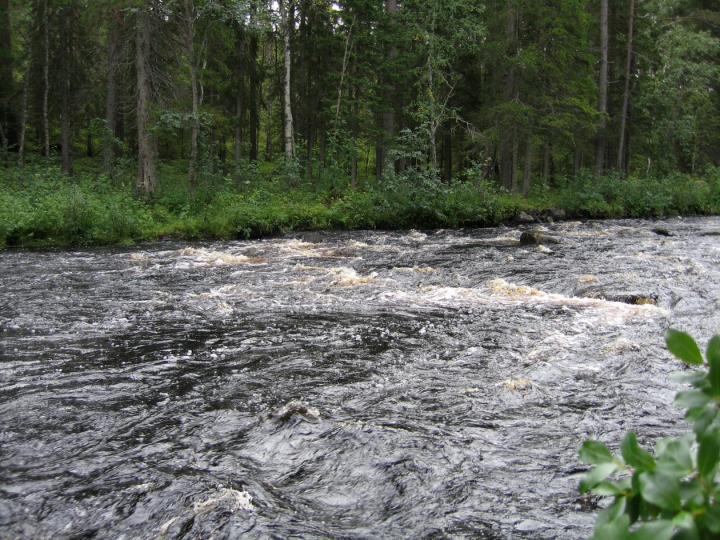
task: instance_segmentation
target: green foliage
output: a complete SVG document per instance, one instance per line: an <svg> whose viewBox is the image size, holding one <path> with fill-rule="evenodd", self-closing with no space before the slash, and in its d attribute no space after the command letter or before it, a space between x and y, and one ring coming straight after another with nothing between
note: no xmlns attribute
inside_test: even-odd
<svg viewBox="0 0 720 540"><path fill-rule="evenodd" d="M254 238L299 230L449 228L490 226L513 220L521 211L539 216L551 209L564 209L569 218L642 217L720 213L720 177L713 175L703 178L676 176L660 180L583 177L553 190L538 187L529 199L503 192L485 179L480 165L472 165L451 184L441 183L435 169L407 168L378 185L367 182L355 190L336 169L329 169L321 179L310 183L302 180L298 163L259 166L249 161L240 162L235 170L226 174L218 164L212 173L204 171L194 189L188 185L185 161L166 161L160 166L158 189L154 197L144 202L133 195L134 163L118 161L113 180L99 173L100 163L92 160L77 160L77 177L64 177L56 166L41 161L22 168L0 169L0 246L108 245L168 237L195 238Z"/></svg>
<svg viewBox="0 0 720 540"><path fill-rule="evenodd" d="M597 520L593 540L612 539L696 539L700 540L716 538L720 535L720 480L718 476L720 464L720 336L714 337L709 344L704 358L696 342L686 333L670 330L665 339L670 352L689 366L700 366L704 369L680 377L693 388L676 394L676 404L686 410L686 419L693 424L693 432L680 438L667 438L658 442L653 455L641 448L634 433L627 434L620 445L621 455L614 455L602 444L596 441L586 441L580 451L580 460L593 466L580 483L581 492L614 498L613 503L601 512Z"/></svg>

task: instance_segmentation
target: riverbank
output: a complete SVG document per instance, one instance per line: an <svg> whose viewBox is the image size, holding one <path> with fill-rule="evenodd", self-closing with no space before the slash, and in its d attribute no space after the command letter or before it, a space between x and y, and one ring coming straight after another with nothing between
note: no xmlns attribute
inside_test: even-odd
<svg viewBox="0 0 720 540"><path fill-rule="evenodd" d="M278 174L254 175L250 181L213 177L191 191L177 170L166 168L157 195L151 200L140 200L133 195L131 176L110 179L91 170L84 171L72 178L62 177L54 166L32 165L22 169L3 169L0 173L0 247L52 247L118 245L168 238L189 239L219 239L254 238L306 230L419 229L481 227L510 223L564 219L655 218L678 215L720 215L720 178L676 175L664 178L633 178L626 180L610 177L597 180L587 176L574 181L559 181L553 186L540 186L527 198L506 193L487 183L466 178L451 185L397 181L381 185L367 183L356 188L332 182L309 183L288 181Z"/></svg>

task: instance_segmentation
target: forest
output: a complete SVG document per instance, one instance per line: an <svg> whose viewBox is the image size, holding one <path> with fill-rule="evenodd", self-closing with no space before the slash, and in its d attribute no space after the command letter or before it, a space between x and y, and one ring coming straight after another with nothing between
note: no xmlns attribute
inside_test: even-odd
<svg viewBox="0 0 720 540"><path fill-rule="evenodd" d="M0 244L101 244L160 237L247 237L298 229L448 227L498 224L522 213L538 216L550 213L580 217L640 217L718 213L720 204L720 9L713 0L345 0L0 0Z"/></svg>

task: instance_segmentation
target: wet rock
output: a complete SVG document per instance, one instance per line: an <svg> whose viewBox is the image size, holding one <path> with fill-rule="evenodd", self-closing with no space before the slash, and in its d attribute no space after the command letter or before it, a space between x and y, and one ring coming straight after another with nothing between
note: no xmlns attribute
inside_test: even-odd
<svg viewBox="0 0 720 540"><path fill-rule="evenodd" d="M707 232L703 232L699 235L702 237L713 237L720 236L720 231L705 231Z"/></svg>
<svg viewBox="0 0 720 540"><path fill-rule="evenodd" d="M659 227L658 228L654 228L653 227L652 232L660 236L670 237L675 236L672 232L665 228Z"/></svg>
<svg viewBox="0 0 720 540"><path fill-rule="evenodd" d="M521 234L520 241L520 245L529 245L552 244L559 244L560 240L554 237L546 235L544 232L536 230L531 231L526 231Z"/></svg>
<svg viewBox="0 0 720 540"><path fill-rule="evenodd" d="M566 219L567 215L566 211L563 209L550 209L548 212L549 217L557 221Z"/></svg>
<svg viewBox="0 0 720 540"><path fill-rule="evenodd" d="M536 218L529 214L523 211L520 212L520 213L516 215L515 220L517 223L522 224L529 224L537 222Z"/></svg>
<svg viewBox="0 0 720 540"><path fill-rule="evenodd" d="M544 254L548 254L549 255L555 253L552 250L541 244L536 247L537 251Z"/></svg>
<svg viewBox="0 0 720 540"><path fill-rule="evenodd" d="M647 293L631 291L610 291L596 287L590 287L576 292L575 296L586 298L603 300L633 305L657 305L658 299L658 295L654 293Z"/></svg>
<svg viewBox="0 0 720 540"><path fill-rule="evenodd" d="M317 408L311 407L300 401L294 400L270 414L270 419L274 420L279 423L283 423L287 422L293 417L298 416L310 422L316 422L320 420L320 414Z"/></svg>

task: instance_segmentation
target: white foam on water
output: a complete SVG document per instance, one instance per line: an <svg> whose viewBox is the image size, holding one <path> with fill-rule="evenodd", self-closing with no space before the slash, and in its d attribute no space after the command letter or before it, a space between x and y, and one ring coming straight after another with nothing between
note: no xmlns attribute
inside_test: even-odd
<svg viewBox="0 0 720 540"><path fill-rule="evenodd" d="M346 267L335 267L328 270L327 276L330 280L331 286L346 288L367 285L373 283L377 277L376 273L372 273L364 276L357 273L357 271L352 268Z"/></svg>
<svg viewBox="0 0 720 540"><path fill-rule="evenodd" d="M189 259L191 263L200 266L213 266L211 267L224 266L253 265L264 264L266 260L255 257L247 257L245 255L219 251L211 251L206 249L189 247L183 249L178 252L179 256L184 259Z"/></svg>
<svg viewBox="0 0 720 540"><path fill-rule="evenodd" d="M253 499L251 495L244 491L240 491L229 488L221 488L214 495L203 501L194 504L193 509L196 515L208 513L218 508L234 513L238 511L253 511L255 506L251 503Z"/></svg>

